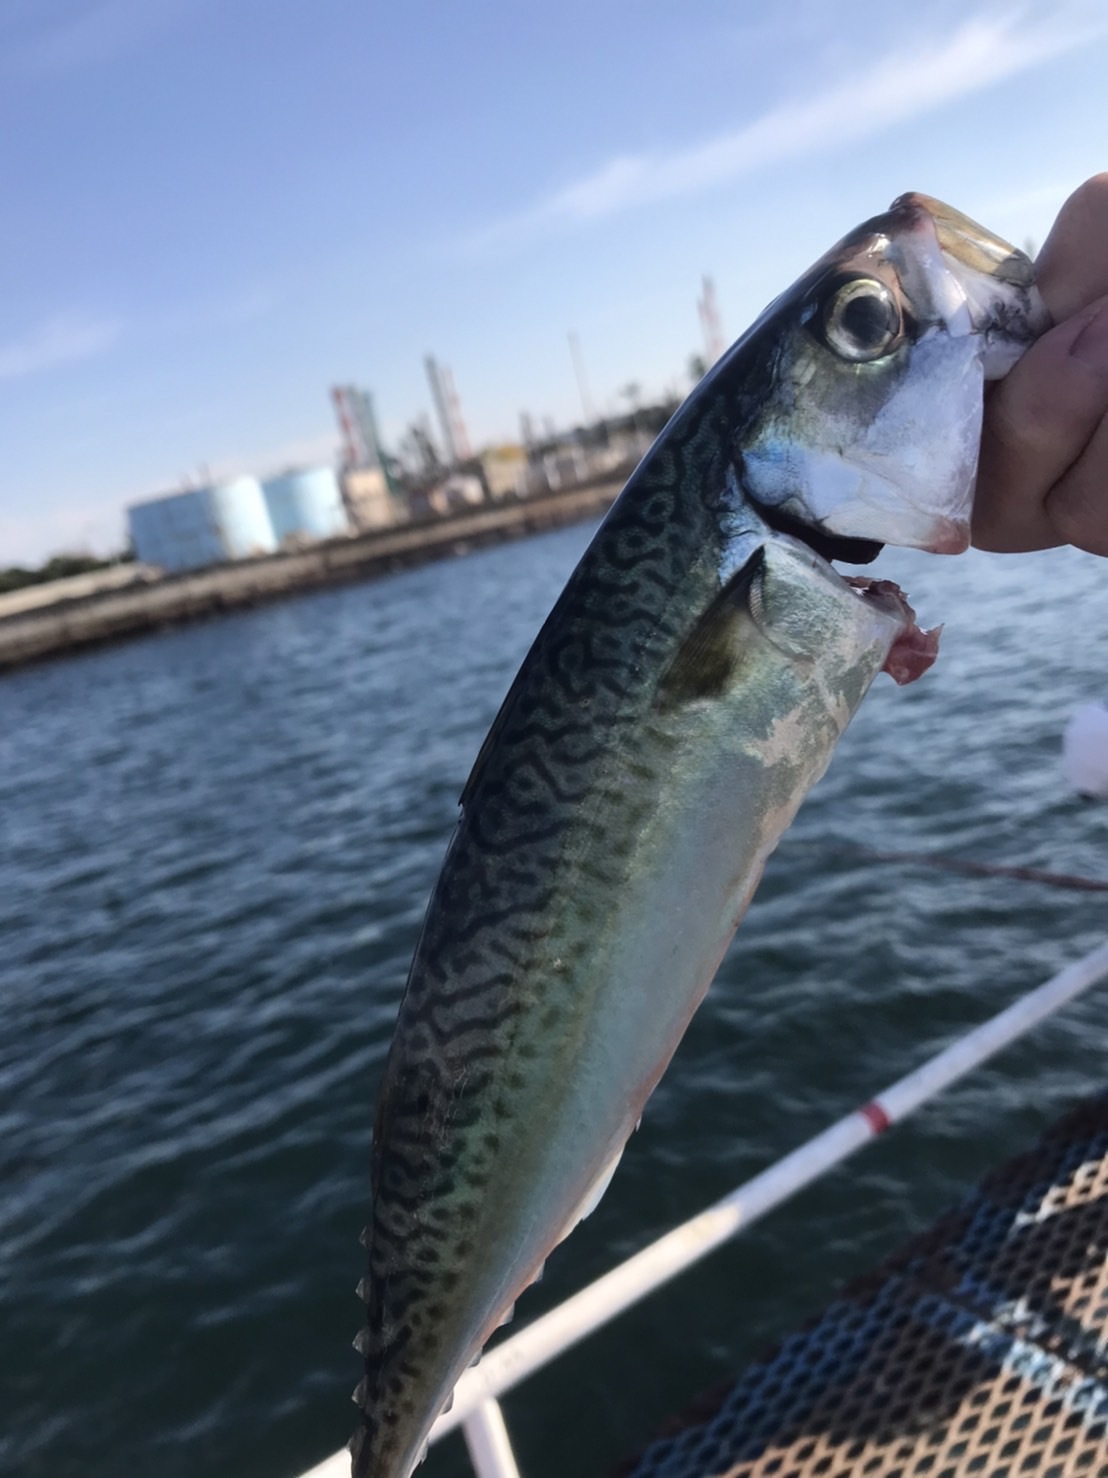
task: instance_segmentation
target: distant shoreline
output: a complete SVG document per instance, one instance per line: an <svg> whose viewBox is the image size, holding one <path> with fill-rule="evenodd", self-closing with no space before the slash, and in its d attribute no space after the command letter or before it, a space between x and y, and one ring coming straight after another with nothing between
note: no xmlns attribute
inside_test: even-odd
<svg viewBox="0 0 1108 1478"><path fill-rule="evenodd" d="M27 664L315 590L355 582L515 538L540 533L604 514L623 484L607 482L502 504L482 505L416 525L405 525L315 544L305 549L234 562L184 574L150 577L137 570L132 583L82 594L59 589L55 600L6 613L0 599L0 673Z"/></svg>

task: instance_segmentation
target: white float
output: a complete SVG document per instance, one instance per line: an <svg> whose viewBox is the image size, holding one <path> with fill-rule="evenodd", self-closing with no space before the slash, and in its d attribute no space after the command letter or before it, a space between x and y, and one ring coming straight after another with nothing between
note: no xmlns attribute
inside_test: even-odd
<svg viewBox="0 0 1108 1478"><path fill-rule="evenodd" d="M1063 735L1062 767L1065 778L1072 788L1085 795L1098 798L1108 798L1108 706L1102 702L1090 702L1079 707L1070 718Z"/></svg>

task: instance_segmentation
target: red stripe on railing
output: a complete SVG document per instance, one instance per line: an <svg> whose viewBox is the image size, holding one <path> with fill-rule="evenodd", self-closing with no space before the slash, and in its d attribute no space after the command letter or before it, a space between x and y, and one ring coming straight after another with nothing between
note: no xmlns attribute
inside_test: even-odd
<svg viewBox="0 0 1108 1478"><path fill-rule="evenodd" d="M871 1100L862 1106L859 1111L869 1124L874 1134L880 1134L890 1127L891 1121L888 1115L881 1105L875 1100Z"/></svg>

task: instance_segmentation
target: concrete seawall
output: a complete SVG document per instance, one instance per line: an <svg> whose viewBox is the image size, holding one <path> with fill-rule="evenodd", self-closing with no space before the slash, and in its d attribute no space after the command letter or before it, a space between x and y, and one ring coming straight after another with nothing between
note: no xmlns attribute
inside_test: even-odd
<svg viewBox="0 0 1108 1478"><path fill-rule="evenodd" d="M430 523L411 525L319 544L306 549L219 566L189 574L144 579L139 576L130 584L81 596L66 593L51 603L5 612L0 600L0 670L281 598L301 592L364 579L502 541L552 529L604 514L619 491L621 484L606 484L533 498L523 502L468 509Z"/></svg>

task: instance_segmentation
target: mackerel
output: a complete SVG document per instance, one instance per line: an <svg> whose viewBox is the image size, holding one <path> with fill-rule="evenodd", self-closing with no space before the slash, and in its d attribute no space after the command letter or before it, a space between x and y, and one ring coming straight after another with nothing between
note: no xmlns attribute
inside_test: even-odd
<svg viewBox="0 0 1108 1478"><path fill-rule="evenodd" d="M767 310L676 412L613 506L529 652L476 761L415 953L381 1087L374 1132L366 1324L356 1342L366 1370L355 1396L364 1418L351 1444L354 1478L408 1478L456 1381L558 1243L599 1198L642 1111L710 982L774 848L880 669L908 681L932 661L935 647L894 585L838 575L828 558L869 560L884 541L953 553L967 545L985 379L1003 375L1047 323L1027 257L928 196L908 195L846 237Z"/></svg>

